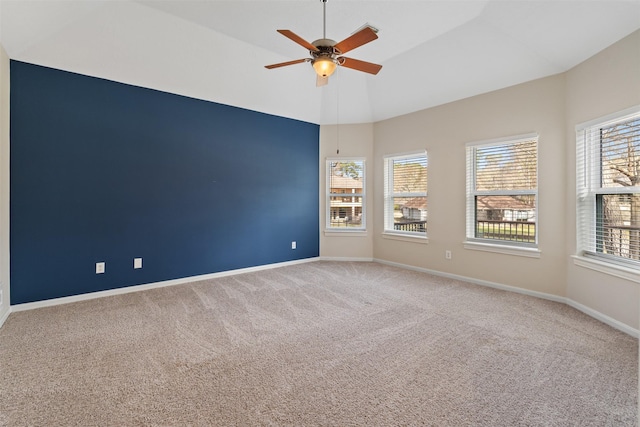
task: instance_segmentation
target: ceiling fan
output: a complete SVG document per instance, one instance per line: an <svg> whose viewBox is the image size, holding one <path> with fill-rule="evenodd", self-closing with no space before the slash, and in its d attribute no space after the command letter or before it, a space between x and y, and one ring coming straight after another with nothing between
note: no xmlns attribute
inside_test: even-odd
<svg viewBox="0 0 640 427"><path fill-rule="evenodd" d="M327 0L321 0L323 4L323 38L310 43L289 30L276 30L281 34L309 50L311 57L269 65L264 68L271 69L310 61L317 75L316 85L319 86L327 85L329 77L339 65L356 70L376 75L382 67L381 65L341 56L346 53L378 38L373 28L367 25L342 41L337 43L333 40L326 38L326 4Z"/></svg>

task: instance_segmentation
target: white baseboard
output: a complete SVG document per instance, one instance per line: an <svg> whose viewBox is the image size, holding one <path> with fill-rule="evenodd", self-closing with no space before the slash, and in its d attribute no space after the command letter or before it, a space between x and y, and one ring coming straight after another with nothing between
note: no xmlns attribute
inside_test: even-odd
<svg viewBox="0 0 640 427"><path fill-rule="evenodd" d="M469 277L418 267L393 262L379 259L376 259L375 262L401 268L427 273L438 276L468 282L479 285L517 293L523 294L557 302L566 303L566 299L567 298L555 295L516 287Z"/></svg>
<svg viewBox="0 0 640 427"><path fill-rule="evenodd" d="M617 320L566 297L530 290L464 276L418 267L408 265L374 258L374 262L435 275L498 289L522 294L566 304L610 326L636 338L640 338L640 331Z"/></svg>
<svg viewBox="0 0 640 427"><path fill-rule="evenodd" d="M567 297L565 303L570 306L602 322L612 327L628 334L636 338L640 338L640 331L625 324L619 321L597 311L575 301Z"/></svg>
<svg viewBox="0 0 640 427"><path fill-rule="evenodd" d="M330 257L322 256L318 259L321 261L333 261L354 262L374 262L374 258L356 257Z"/></svg>
<svg viewBox="0 0 640 427"><path fill-rule="evenodd" d="M137 285L90 293L27 303L18 304L10 306L10 312L16 312L71 303L110 296L142 291L170 286L223 277L265 270L317 261L318 257L272 264L220 272L152 283Z"/></svg>
<svg viewBox="0 0 640 427"><path fill-rule="evenodd" d="M4 323L7 319L11 312L11 307L10 307L1 315L0 316L0 329Z"/></svg>

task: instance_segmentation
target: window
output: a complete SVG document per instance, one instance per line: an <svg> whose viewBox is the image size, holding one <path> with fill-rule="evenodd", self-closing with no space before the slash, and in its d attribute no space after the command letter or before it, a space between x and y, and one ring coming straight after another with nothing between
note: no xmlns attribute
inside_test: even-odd
<svg viewBox="0 0 640 427"><path fill-rule="evenodd" d="M577 246L579 254L596 257L602 261L620 263L636 268L640 268L640 107L609 118L578 126L577 135L576 189L577 193Z"/></svg>
<svg viewBox="0 0 640 427"><path fill-rule="evenodd" d="M366 228L364 212L365 200L365 163L363 159L327 159L327 214L326 227L331 230L360 231Z"/></svg>
<svg viewBox="0 0 640 427"><path fill-rule="evenodd" d="M418 237L426 237L427 223L427 155L425 151L417 153L384 157L384 233L401 234Z"/></svg>
<svg viewBox="0 0 640 427"><path fill-rule="evenodd" d="M482 243L496 243L506 245L535 247L537 243L537 135L525 135L511 138L467 145L467 240Z"/></svg>

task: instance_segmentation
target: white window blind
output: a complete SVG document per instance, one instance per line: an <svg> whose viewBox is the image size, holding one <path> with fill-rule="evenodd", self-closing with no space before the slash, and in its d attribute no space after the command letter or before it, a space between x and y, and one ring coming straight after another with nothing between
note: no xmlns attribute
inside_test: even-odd
<svg viewBox="0 0 640 427"><path fill-rule="evenodd" d="M603 260L640 267L640 109L636 108L631 111L622 112L615 116L577 127L576 153L577 239L578 253L597 257Z"/></svg>
<svg viewBox="0 0 640 427"><path fill-rule="evenodd" d="M327 197L326 228L332 230L355 231L366 229L365 216L365 159L342 159L327 159Z"/></svg>
<svg viewBox="0 0 640 427"><path fill-rule="evenodd" d="M427 219L427 154L424 150L416 153L388 156L384 158L384 231L387 233L402 234L426 237Z"/></svg>
<svg viewBox="0 0 640 427"><path fill-rule="evenodd" d="M467 145L467 239L491 242L530 246L537 244L537 148L538 140L537 135L525 135L517 137Z"/></svg>

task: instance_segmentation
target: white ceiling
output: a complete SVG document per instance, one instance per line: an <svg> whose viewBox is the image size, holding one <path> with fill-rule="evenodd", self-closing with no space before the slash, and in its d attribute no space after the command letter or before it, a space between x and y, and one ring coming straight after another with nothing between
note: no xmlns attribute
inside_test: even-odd
<svg viewBox="0 0 640 427"><path fill-rule="evenodd" d="M374 122L565 71L640 28L640 0L585 0L543 1L535 0L361 1L329 0L327 4L327 37L339 42L367 22L380 30L378 40L350 52L346 56L384 65L380 73L374 76L341 67L326 87L316 88L314 72L308 62L267 71L264 65L307 57L308 51L277 33L275 29L289 29L310 42L322 37L322 4L320 0L258 1L129 0L111 1L89 0L0 0L0 41L12 59L18 60L320 124Z"/></svg>

